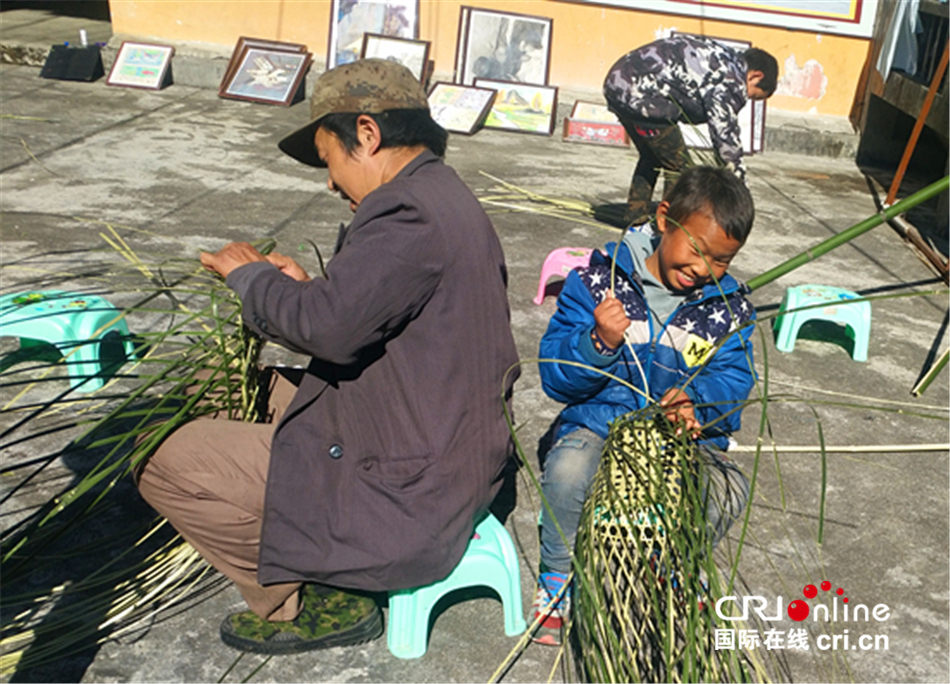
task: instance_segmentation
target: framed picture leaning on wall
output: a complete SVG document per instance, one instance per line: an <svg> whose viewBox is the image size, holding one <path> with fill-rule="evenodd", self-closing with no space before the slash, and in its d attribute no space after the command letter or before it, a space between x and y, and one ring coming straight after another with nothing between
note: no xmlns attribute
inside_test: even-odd
<svg viewBox="0 0 950 684"><path fill-rule="evenodd" d="M491 108L484 124L486 128L491 128L546 135L551 135L554 127L557 107L557 87L501 81L489 79L475 78L475 86L493 89L497 91Z"/></svg>
<svg viewBox="0 0 950 684"><path fill-rule="evenodd" d="M171 80L170 64L175 48L168 46L125 41L121 45L106 81L107 85L133 87L148 89L160 89L169 84Z"/></svg>
<svg viewBox="0 0 950 684"><path fill-rule="evenodd" d="M609 110L605 104L578 100L574 104L570 115L563 120L563 140L567 141L619 146L624 147L629 146L630 141L626 132L616 115Z"/></svg>
<svg viewBox="0 0 950 684"><path fill-rule="evenodd" d="M437 82L428 95L431 117L449 132L471 135L482 125L493 103L496 92L494 89L441 82Z"/></svg>
<svg viewBox="0 0 950 684"><path fill-rule="evenodd" d="M289 105L302 98L303 93L302 82L312 57L311 53L245 46L233 73L223 81L219 93L221 97L241 99L270 104Z"/></svg>
<svg viewBox="0 0 950 684"><path fill-rule="evenodd" d="M272 40L241 36L238 40L234 48L220 85L219 90L224 87L224 84L232 79L246 47L251 47L304 53L308 52L307 46L303 44L284 42Z"/></svg>
<svg viewBox="0 0 950 684"><path fill-rule="evenodd" d="M549 18L493 11L463 6L460 13L455 82L471 86L476 78L488 78L496 80L547 85L548 81L553 20Z"/></svg>
<svg viewBox="0 0 950 684"><path fill-rule="evenodd" d="M327 70L342 64L353 62L360 58L364 34L368 33L386 36L410 39L418 39L419 0L331 0L331 12L328 51L326 65Z"/></svg>
<svg viewBox="0 0 950 684"><path fill-rule="evenodd" d="M407 67L420 82L424 82L427 68L430 45L430 41L424 41L366 33L364 35L360 58L379 58L395 62Z"/></svg>

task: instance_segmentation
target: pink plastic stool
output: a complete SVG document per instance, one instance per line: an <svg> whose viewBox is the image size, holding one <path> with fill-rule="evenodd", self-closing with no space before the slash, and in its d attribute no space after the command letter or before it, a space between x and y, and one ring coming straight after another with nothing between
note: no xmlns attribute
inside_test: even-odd
<svg viewBox="0 0 950 684"><path fill-rule="evenodd" d="M537 295L533 301L536 305L542 304L548 279L553 276L566 277L570 271L577 267L586 267L589 263L592 250L585 248L572 248L558 248L550 252L543 263Z"/></svg>

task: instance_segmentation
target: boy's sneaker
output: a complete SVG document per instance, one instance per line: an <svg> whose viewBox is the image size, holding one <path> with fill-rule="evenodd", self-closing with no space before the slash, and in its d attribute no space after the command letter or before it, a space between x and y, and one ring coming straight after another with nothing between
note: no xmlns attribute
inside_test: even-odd
<svg viewBox="0 0 950 684"><path fill-rule="evenodd" d="M570 586L566 586L568 578L568 574L553 572L547 572L540 575L539 582L532 608L532 624L540 620L532 636L533 642L545 645L560 646L562 642L562 634L569 621L570 609Z"/></svg>

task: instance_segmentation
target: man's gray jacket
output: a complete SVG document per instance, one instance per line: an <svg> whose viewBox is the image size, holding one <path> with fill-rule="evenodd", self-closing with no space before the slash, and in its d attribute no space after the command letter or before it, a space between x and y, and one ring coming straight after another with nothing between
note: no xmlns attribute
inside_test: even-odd
<svg viewBox="0 0 950 684"><path fill-rule="evenodd" d="M486 510L499 488L503 468L512 451L502 397L509 393L518 371L504 375L518 360L509 320L504 256L494 229L479 203L451 168L426 150L391 180L362 199L338 252L327 264L327 278L298 283L266 263L249 264L233 271L227 282L242 297L244 322L264 338L313 357L301 386L273 436L257 577L262 584L312 580L343 587L382 591L423 585L447 576L459 561L472 534L475 517Z"/></svg>

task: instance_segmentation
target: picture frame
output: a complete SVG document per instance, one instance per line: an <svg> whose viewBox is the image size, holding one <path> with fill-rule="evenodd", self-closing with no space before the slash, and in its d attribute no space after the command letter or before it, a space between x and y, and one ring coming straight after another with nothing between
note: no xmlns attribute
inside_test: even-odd
<svg viewBox="0 0 950 684"><path fill-rule="evenodd" d="M581 100L577 100L574 104L570 116L571 119L582 121L603 123L620 124L618 117L608 109L607 104Z"/></svg>
<svg viewBox="0 0 950 684"><path fill-rule="evenodd" d="M558 88L554 86L476 78L474 86L497 90L494 100L484 123L484 128L491 128L544 135L551 135L554 129L557 107Z"/></svg>
<svg viewBox="0 0 950 684"><path fill-rule="evenodd" d="M174 47L170 46L130 41L123 41L117 53L106 81L107 85L159 90L171 83L171 59L174 54Z"/></svg>
<svg viewBox="0 0 950 684"><path fill-rule="evenodd" d="M232 79L245 48L252 47L267 49L280 50L303 53L308 51L307 46L303 44L286 42L243 36L238 39L227 66L219 89L223 87L226 81Z"/></svg>
<svg viewBox="0 0 950 684"><path fill-rule="evenodd" d="M364 33L362 47L360 53L360 58L378 58L393 61L407 67L420 82L424 83L428 72L429 54L432 42L370 33Z"/></svg>
<svg viewBox="0 0 950 684"><path fill-rule="evenodd" d="M246 45L232 74L223 80L219 93L220 97L287 106L303 98L303 90L301 84L312 59L312 53L282 50Z"/></svg>
<svg viewBox="0 0 950 684"><path fill-rule="evenodd" d="M607 104L578 100L574 103L570 116L564 118L563 127L563 140L569 142L576 142L625 147L630 146L630 139L616 115L607 108Z"/></svg>
<svg viewBox="0 0 950 684"><path fill-rule="evenodd" d="M484 122L494 101L497 91L493 89L445 82L437 82L433 86L428 96L431 117L448 132L472 135Z"/></svg>
<svg viewBox="0 0 950 684"><path fill-rule="evenodd" d="M331 8L326 65L327 70L359 59L363 43L363 37L366 33L414 40L418 38L419 0L331 0Z"/></svg>
<svg viewBox="0 0 950 684"><path fill-rule="evenodd" d="M455 82L473 86L475 78L483 78L501 81L547 85L549 76L553 20L549 18L463 6L460 11L459 30L456 57Z"/></svg>

